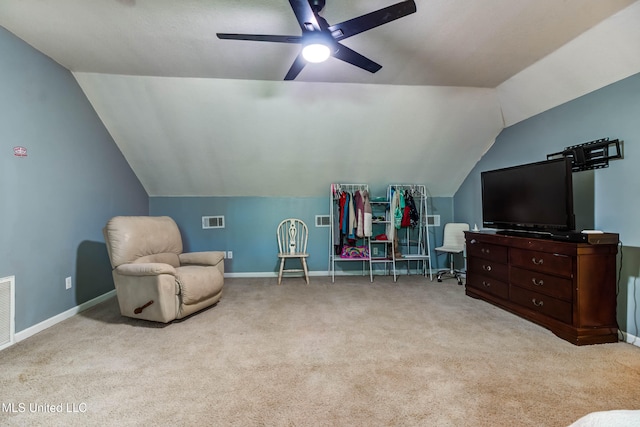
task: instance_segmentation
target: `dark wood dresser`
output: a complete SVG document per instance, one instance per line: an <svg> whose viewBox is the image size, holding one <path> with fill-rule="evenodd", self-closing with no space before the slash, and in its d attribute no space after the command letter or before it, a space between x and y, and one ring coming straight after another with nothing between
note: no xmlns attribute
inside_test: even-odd
<svg viewBox="0 0 640 427"><path fill-rule="evenodd" d="M482 232L466 232L467 269L466 295L486 301L547 328L559 337L577 345L618 342L618 331L616 317L616 265L617 243L596 244L567 242L525 237L518 237Z"/></svg>

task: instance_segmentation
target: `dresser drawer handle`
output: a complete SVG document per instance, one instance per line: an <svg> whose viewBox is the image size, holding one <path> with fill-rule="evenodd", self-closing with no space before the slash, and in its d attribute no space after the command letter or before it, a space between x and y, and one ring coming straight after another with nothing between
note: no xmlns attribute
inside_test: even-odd
<svg viewBox="0 0 640 427"><path fill-rule="evenodd" d="M470 239L470 244L476 244L477 242L477 240L476 239L472 239L471 241Z"/></svg>
<svg viewBox="0 0 640 427"><path fill-rule="evenodd" d="M534 257L533 259L532 257L532 262L536 265L542 265L544 260L542 259L537 259Z"/></svg>
<svg viewBox="0 0 640 427"><path fill-rule="evenodd" d="M490 282L483 281L482 283L484 285L482 286L489 287L491 286Z"/></svg>
<svg viewBox="0 0 640 427"><path fill-rule="evenodd" d="M533 306L539 307L543 306L543 302L542 300L538 302L535 298L531 300L533 301L531 302L535 305Z"/></svg>
<svg viewBox="0 0 640 427"><path fill-rule="evenodd" d="M543 286L544 284L544 280L540 279L541 280L537 280L534 278L532 278L532 281L535 286Z"/></svg>
<svg viewBox="0 0 640 427"><path fill-rule="evenodd" d="M482 265L482 269L486 271L491 271L492 269L493 268L489 265Z"/></svg>
<svg viewBox="0 0 640 427"><path fill-rule="evenodd" d="M482 248L481 251L483 253L489 254L490 253L490 249L486 248Z"/></svg>

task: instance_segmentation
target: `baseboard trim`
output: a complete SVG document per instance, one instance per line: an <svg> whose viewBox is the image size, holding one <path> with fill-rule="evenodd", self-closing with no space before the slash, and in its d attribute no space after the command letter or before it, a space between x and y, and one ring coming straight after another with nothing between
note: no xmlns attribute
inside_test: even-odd
<svg viewBox="0 0 640 427"><path fill-rule="evenodd" d="M621 332L623 336L623 341L627 343L631 344L635 346L640 347L640 338L632 334L628 333L624 331L621 331Z"/></svg>
<svg viewBox="0 0 640 427"><path fill-rule="evenodd" d="M231 272L227 273L227 271L224 275L225 278L269 278L273 277L278 278L278 272L247 272L243 273L241 272L235 273ZM325 277L330 276L329 271L309 271L309 276L314 277ZM338 272L336 271L335 275L340 275L344 276L349 275L351 276L356 275L361 275L361 272Z"/></svg>
<svg viewBox="0 0 640 427"><path fill-rule="evenodd" d="M39 323L23 330L19 332L15 333L15 343L24 340L48 328L88 309L116 295L115 289L100 296L79 305Z"/></svg>
<svg viewBox="0 0 640 427"><path fill-rule="evenodd" d="M278 277L278 273L274 272L246 272L244 273L240 272L236 273L230 272L225 272L224 277L227 278L263 278ZM325 271L310 271L308 276L328 276L328 273Z"/></svg>
<svg viewBox="0 0 640 427"><path fill-rule="evenodd" d="M225 272L224 277L227 278L263 278L276 277L277 279L278 273L276 272L248 272L244 273L240 272L236 273L232 272ZM335 276L362 276L362 271L335 271ZM322 270L320 271L309 271L309 276L314 277L326 277L332 275L327 271ZM397 275L401 276L406 274L406 269L401 272L397 270ZM422 271L412 271L411 275L421 275ZM368 276L368 270L366 270L364 276ZM432 270L432 274L436 274L437 270ZM380 275L374 272L374 276Z"/></svg>

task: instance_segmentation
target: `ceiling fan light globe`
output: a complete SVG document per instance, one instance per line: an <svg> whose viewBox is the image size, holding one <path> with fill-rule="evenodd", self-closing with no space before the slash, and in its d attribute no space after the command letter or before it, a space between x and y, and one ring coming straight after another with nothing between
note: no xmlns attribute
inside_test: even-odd
<svg viewBox="0 0 640 427"><path fill-rule="evenodd" d="M323 44L317 43L313 43L305 46L302 51L302 54L305 60L312 63L320 63L325 61L331 56L331 51L329 47Z"/></svg>

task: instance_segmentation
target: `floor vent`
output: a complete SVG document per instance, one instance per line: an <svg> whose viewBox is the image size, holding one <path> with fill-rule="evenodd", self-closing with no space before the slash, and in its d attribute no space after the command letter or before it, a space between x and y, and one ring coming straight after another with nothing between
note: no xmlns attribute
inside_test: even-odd
<svg viewBox="0 0 640 427"><path fill-rule="evenodd" d="M15 317L14 313L15 307L15 276L0 278L0 350L1 350L14 344L15 326Z"/></svg>
<svg viewBox="0 0 640 427"><path fill-rule="evenodd" d="M202 228L204 229L221 228L225 228L224 216L203 216L202 219Z"/></svg>

